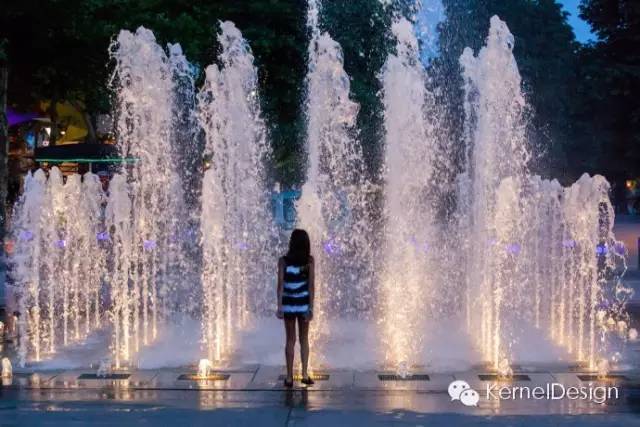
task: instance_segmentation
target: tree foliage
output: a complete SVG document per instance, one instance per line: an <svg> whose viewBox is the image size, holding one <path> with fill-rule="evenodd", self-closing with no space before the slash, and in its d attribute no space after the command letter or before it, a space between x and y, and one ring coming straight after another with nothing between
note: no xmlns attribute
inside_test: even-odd
<svg viewBox="0 0 640 427"><path fill-rule="evenodd" d="M108 46L121 29L135 30L141 24L153 30L160 44L180 42L188 58L201 69L215 60L217 24L220 20L232 20L248 39L258 65L264 112L272 138L278 179L287 183L300 182L303 178L300 156L304 137L303 101L308 41L305 0L193 0L189 2L178 0L26 0L5 2L0 11L0 40L4 40L10 69L9 103L27 107L38 99L75 99L83 101L91 113L110 110L107 82L111 71L108 55ZM448 19L440 25L440 55L431 61L430 74L454 141L460 143L462 124L462 100L459 56L466 45L477 51L486 39L490 17L496 14L506 21L516 40L514 52L520 68L527 98L532 108L530 135L537 152L541 153L534 170L570 181L582 172L603 173L612 178L637 174L640 157L640 108L637 95L640 78L639 47L640 2L629 0L583 0L581 11L598 36L598 41L586 46L577 43L558 0L443 0ZM379 0L323 0L321 25L343 47L346 71L351 77L352 96L361 106L358 125L369 165L375 170L379 167L383 135L378 73L394 44L389 29L394 13L410 14L414 0L396 0L393 7L384 7ZM462 162L462 144L458 143L458 163Z"/></svg>

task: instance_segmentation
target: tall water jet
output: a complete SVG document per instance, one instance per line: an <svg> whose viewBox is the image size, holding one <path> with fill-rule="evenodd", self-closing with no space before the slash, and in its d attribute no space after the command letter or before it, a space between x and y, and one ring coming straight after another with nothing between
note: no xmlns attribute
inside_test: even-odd
<svg viewBox="0 0 640 427"><path fill-rule="evenodd" d="M113 329L113 339L112 348L116 367L120 367L122 359L127 360L130 351L129 347L130 343L130 294L129 290L130 262L133 256L132 219L132 204L130 196L130 190L124 175L116 173L111 180L109 200L105 210L105 227L111 246L111 260L109 279L111 306L109 315Z"/></svg>
<svg viewBox="0 0 640 427"><path fill-rule="evenodd" d="M135 159L135 163L126 168L128 179L131 183L130 194L132 201L131 258L120 261L130 264L129 290L117 297L129 296L127 300L114 302L114 306L129 306L124 312L130 311L130 319L114 319L114 323L125 326L131 330L122 330L123 341L120 348L113 349L125 360L129 360L134 353L158 335L159 315L169 315L175 308L173 304L178 277L175 267L179 266L177 243L175 238L176 224L180 217L181 195L180 183L176 167L172 137L174 84L169 60L163 49L158 45L152 32L140 26L135 33L121 31L111 50L111 55L115 62L114 83L117 105L117 131L118 145L123 157Z"/></svg>
<svg viewBox="0 0 640 427"><path fill-rule="evenodd" d="M41 267L40 263L42 246L46 245L41 234L42 226L41 212L45 211L46 176L42 170L38 170L34 175L28 174L25 181L25 191L17 205L14 215L14 232L16 236L16 244L12 258L14 269L14 278L16 285L21 290L20 301L20 312L25 314L20 319L21 324L20 330L29 332L29 337L20 337L19 359L22 366L25 363L29 352L33 351L34 360L39 361L41 357L41 348L40 335L41 331L40 318Z"/></svg>
<svg viewBox="0 0 640 427"><path fill-rule="evenodd" d="M475 57L468 47L460 59L466 91L465 107L467 144L467 167L462 184L461 205L468 207L467 228L463 232L470 240L468 246L470 257L467 274L467 309L469 313L469 325L480 325L479 344L484 356L497 369L500 361L510 358L510 344L503 341L506 325L503 316L507 311L506 303L510 293L519 283L517 264L521 242L516 239L520 235L522 206L519 201L529 156L525 131L524 113L526 105L520 86L521 78L512 52L514 40L505 23L495 16L491 20L489 34L486 44Z"/></svg>
<svg viewBox="0 0 640 427"><path fill-rule="evenodd" d="M371 269L372 251L368 200L372 190L357 137L356 120L359 108L358 104L349 99L350 85L349 76L345 73L341 48L327 33L321 33L318 22L320 4L316 1L309 1L308 18L307 23L311 31L305 107L307 123L306 147L307 151L307 176L297 208L299 216L299 224L309 232L313 248L317 291L314 309L314 326L311 338L317 344L327 329L327 315L334 314L361 317L369 316L373 298ZM331 283L331 292L326 286Z"/></svg>
<svg viewBox="0 0 640 427"><path fill-rule="evenodd" d="M275 286L269 277L274 277L273 268L276 256L276 230L270 211L270 194L265 163L271 156L265 124L261 116L258 92L258 78L253 55L245 39L232 22L221 22L218 39L222 48L219 58L221 66L211 65L206 69L206 80L198 96L198 118L205 135L205 157L211 163L203 178L201 229L203 253L203 266L202 283L204 296L203 337L209 361L219 361L234 350L238 331L248 326L252 315L265 314L275 299Z"/></svg>
<svg viewBox="0 0 640 427"><path fill-rule="evenodd" d="M467 166L460 182L459 204L462 234L470 239L465 245L468 264L466 272L468 326L479 325L478 345L493 370L508 372L520 337L531 332L530 326L546 331L552 340L565 348L573 358L595 369L598 361L608 355L611 333L617 328L626 332L628 317L623 311L630 292L620 284L620 274L626 269L612 230L614 215L608 196L609 187L603 177L585 175L571 187L563 188L557 181L548 181L528 174L529 150L527 146L525 113L527 108L516 63L512 53L514 40L505 23L493 16L486 45L476 56L467 48L460 59L465 85L465 131L467 147Z"/></svg>
<svg viewBox="0 0 640 427"><path fill-rule="evenodd" d="M381 289L378 294L382 306L381 335L386 346L385 359L388 364L418 364L422 359L425 318L430 315L429 305L435 301L434 288L438 281L438 264L434 254L439 249L437 184L437 158L439 149L436 135L437 119L433 94L427 90L427 76L419 58L419 49L413 24L401 17L393 23L392 30L396 40L396 52L389 55L380 75L383 88L384 124L386 132L384 150L384 198L386 223L384 233L383 259L384 265L381 275Z"/></svg>

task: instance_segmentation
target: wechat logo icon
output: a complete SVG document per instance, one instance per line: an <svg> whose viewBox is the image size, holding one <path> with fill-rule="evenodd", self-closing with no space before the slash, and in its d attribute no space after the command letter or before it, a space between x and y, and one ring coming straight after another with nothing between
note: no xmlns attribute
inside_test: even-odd
<svg viewBox="0 0 640 427"><path fill-rule="evenodd" d="M452 401L459 400L463 405L468 406L477 406L479 401L479 396L478 392L472 389L467 382L461 380L457 380L449 384L448 388L448 392L450 396Z"/></svg>

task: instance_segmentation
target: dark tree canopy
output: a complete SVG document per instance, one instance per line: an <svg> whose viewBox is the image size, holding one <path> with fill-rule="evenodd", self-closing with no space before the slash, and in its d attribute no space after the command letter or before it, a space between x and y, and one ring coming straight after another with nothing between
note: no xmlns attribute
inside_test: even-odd
<svg viewBox="0 0 640 427"><path fill-rule="evenodd" d="M135 30L140 24L153 30L160 44L180 42L188 58L201 70L215 59L217 24L220 20L232 20L249 40L259 71L264 114L269 126L275 155L276 178L286 183L300 182L304 178L300 160L305 133L302 107L308 43L305 0L190 0L58 0L52 1L25 0L5 2L0 11L0 37L9 66L9 103L26 109L43 99L83 101L91 114L110 110L107 83L110 72L108 46L121 29ZM640 108L637 94L640 78L640 2L633 0L582 0L581 12L599 37L597 42L584 46L577 43L562 8L557 0L443 0L448 19L440 25L440 55L431 61L430 74L448 122L454 146L461 147L462 99L458 58L466 45L477 51L486 39L490 17L496 14L506 21L516 39L515 52L532 112L529 134L539 156L533 170L569 182L583 172L604 173L610 179L637 175L640 162ZM383 132L378 73L394 44L389 28L394 13L411 14L412 0L399 0L387 9L377 0L324 0L320 26L343 46L346 72L351 76L352 98L361 105L358 123L367 161L374 171L379 165Z"/></svg>

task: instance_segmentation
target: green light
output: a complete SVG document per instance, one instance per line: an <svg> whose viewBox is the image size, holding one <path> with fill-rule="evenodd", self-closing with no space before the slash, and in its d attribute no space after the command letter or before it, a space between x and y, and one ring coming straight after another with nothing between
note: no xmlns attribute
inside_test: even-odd
<svg viewBox="0 0 640 427"><path fill-rule="evenodd" d="M124 163L134 163L138 161L138 158L123 158L101 159L75 158L67 159L55 159L39 158L35 158L36 162L61 163Z"/></svg>

